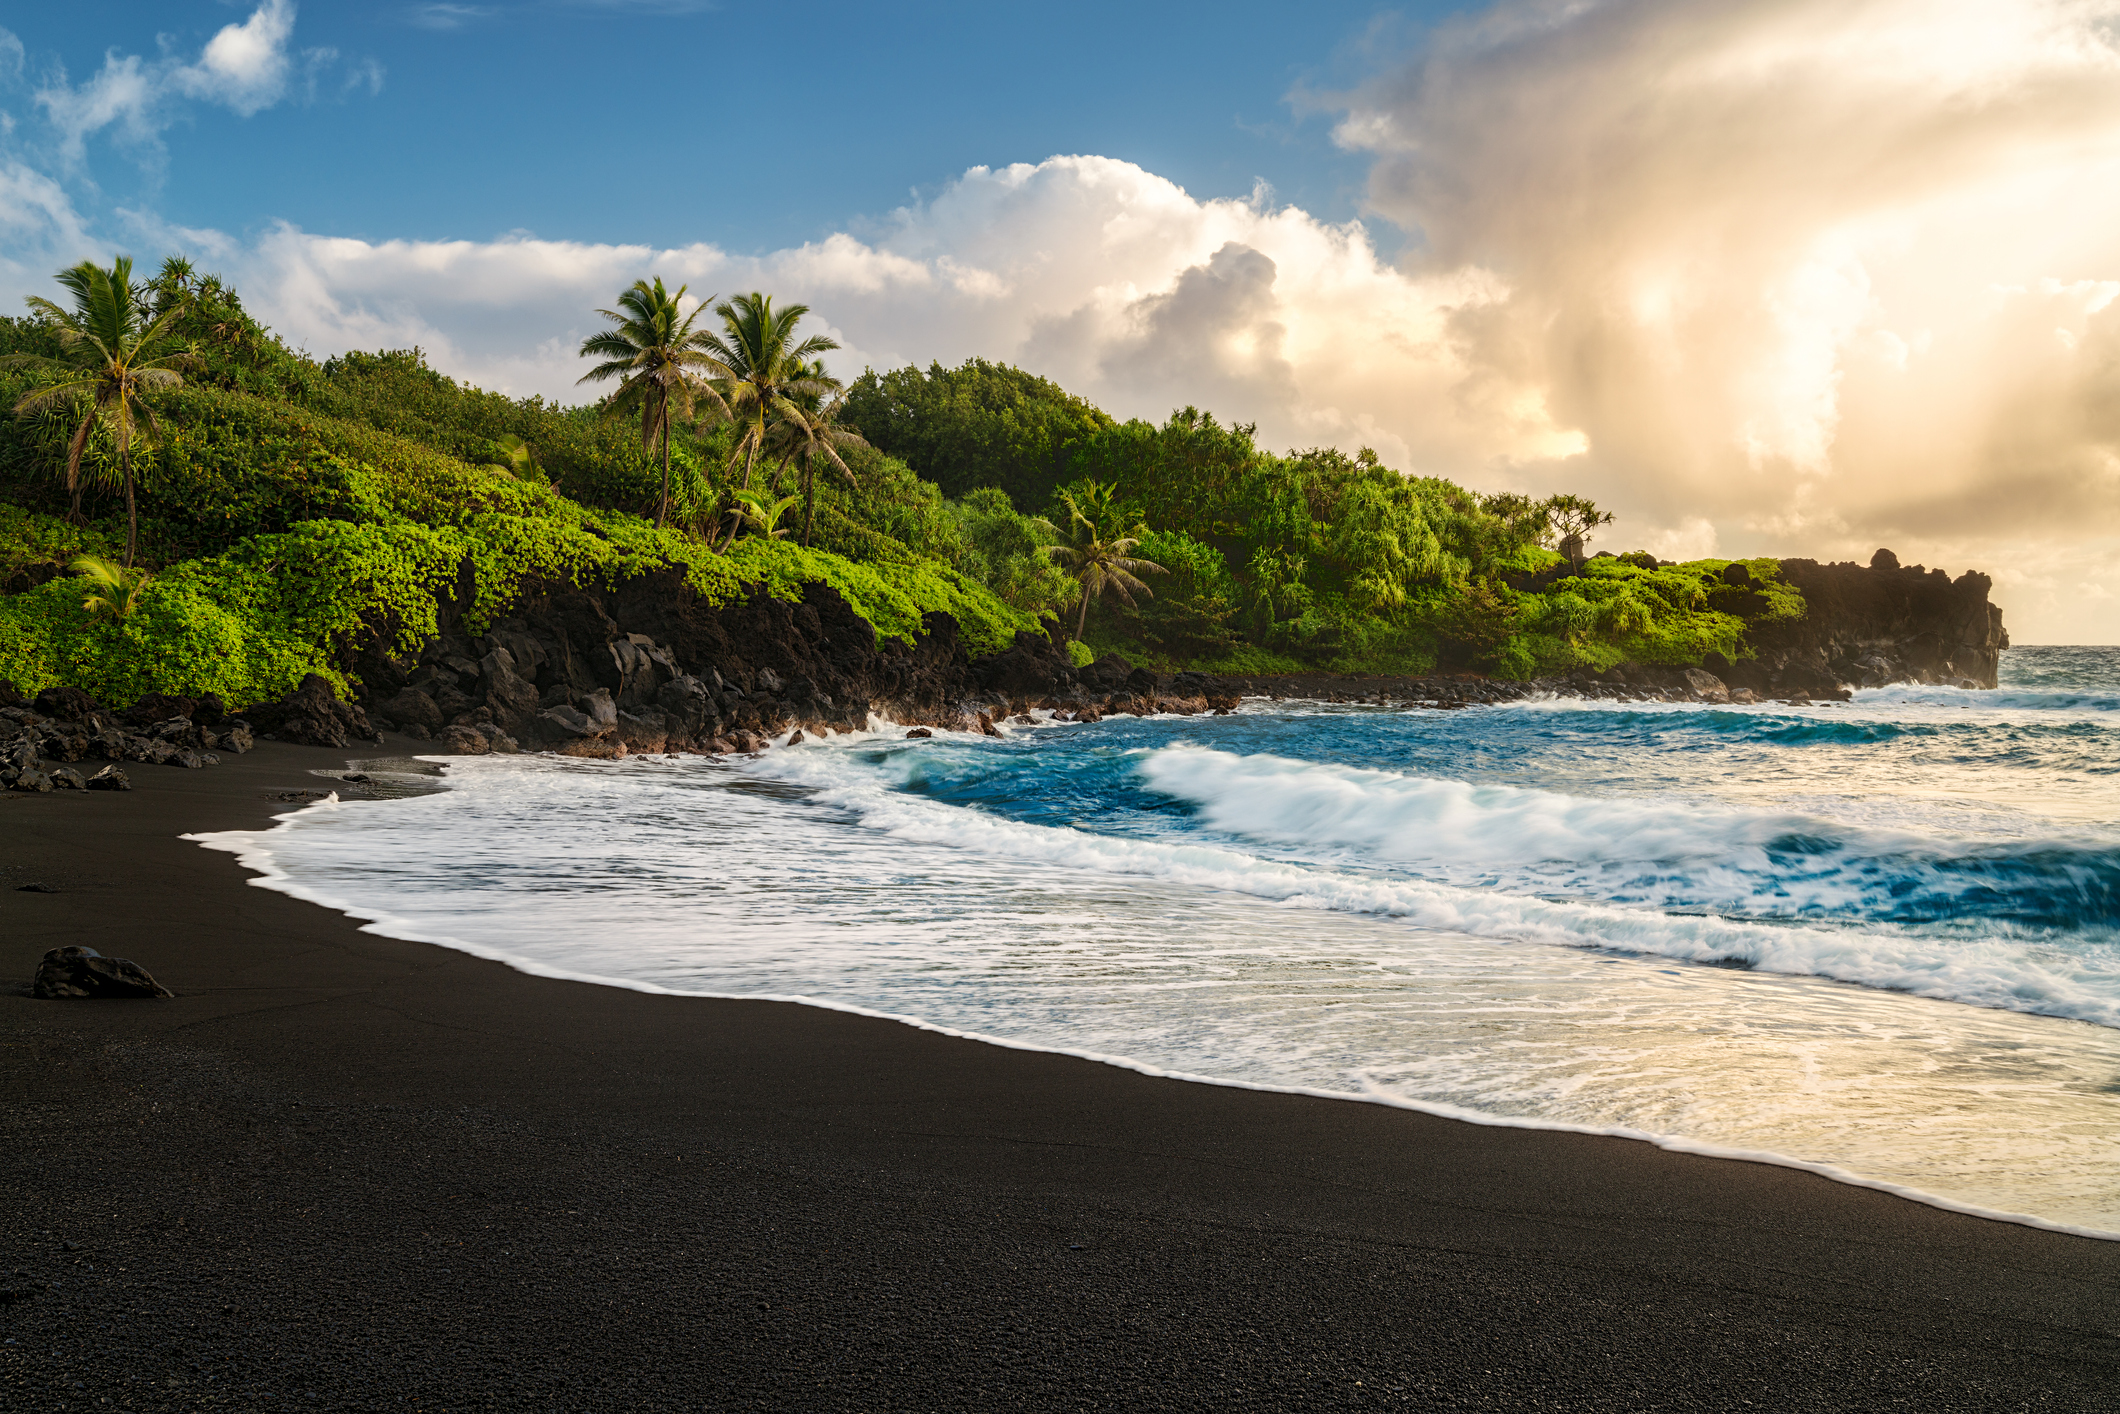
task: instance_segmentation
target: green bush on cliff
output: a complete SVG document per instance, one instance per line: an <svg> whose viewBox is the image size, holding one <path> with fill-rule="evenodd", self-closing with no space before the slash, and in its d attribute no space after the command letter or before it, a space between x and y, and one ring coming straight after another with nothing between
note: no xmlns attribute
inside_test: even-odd
<svg viewBox="0 0 2120 1414"><path fill-rule="evenodd" d="M996 651L1036 622L937 561L863 564L780 540L742 540L726 557L683 535L622 514L554 504L542 516L472 510L457 524L430 525L403 518L365 523L307 520L284 532L247 536L219 555L184 561L155 576L143 593L140 610L120 627L87 614L79 581L63 577L31 592L0 598L0 674L27 692L62 684L82 687L105 701L125 703L150 690L213 692L237 706L282 695L312 671L345 686L336 661L382 632L391 651L410 652L436 631L436 598L453 593L462 564L471 565L474 597L463 622L478 632L514 607L525 582L607 588L651 571L677 570L709 604L732 603L753 584L784 600L799 601L807 582L829 583L884 636L917 639L925 612L952 613L973 651ZM16 513L12 522L48 531L47 520Z"/></svg>

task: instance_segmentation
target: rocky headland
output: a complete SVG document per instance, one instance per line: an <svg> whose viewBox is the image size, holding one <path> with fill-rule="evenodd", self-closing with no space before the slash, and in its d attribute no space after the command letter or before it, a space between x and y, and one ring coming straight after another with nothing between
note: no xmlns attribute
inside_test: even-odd
<svg viewBox="0 0 2120 1414"><path fill-rule="evenodd" d="M704 603L674 574L644 577L607 592L534 585L507 619L471 634L455 602L441 604L440 631L414 655L398 657L370 647L346 655L351 702L315 675L285 699L232 712L217 699L152 694L118 712L71 688L50 688L29 702L0 681L0 785L17 790L126 789L125 763L202 767L247 750L258 737L339 748L392 729L450 754L538 751L611 760L642 752L733 753L760 751L775 737L865 729L874 715L914 728L1000 733L1008 720L1036 711L1061 720L1094 721L1109 715L1228 713L1247 697L1447 709L1550 695L1724 703L1846 699L1852 689L1905 681L1992 689L2007 636L1986 575L1907 567L1883 550L1867 565L1785 559L1782 570L1809 605L1803 619L1755 626L1754 656L1732 661L1713 654L1700 666L1624 663L1604 673L1516 682L1461 675L1317 674L1245 677L1157 673L1113 655L1078 669L1047 636L1023 632L1006 651L972 659L948 615L929 613L918 645L880 638L831 586L811 582L793 604L759 590L722 607Z"/></svg>

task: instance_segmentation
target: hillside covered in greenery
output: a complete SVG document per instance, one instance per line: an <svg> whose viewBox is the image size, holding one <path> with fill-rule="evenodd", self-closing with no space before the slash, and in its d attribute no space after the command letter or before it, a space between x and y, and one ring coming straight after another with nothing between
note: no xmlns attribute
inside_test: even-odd
<svg viewBox="0 0 2120 1414"><path fill-rule="evenodd" d="M1082 637L1076 659L1113 651L1162 667L1246 671L1454 669L1518 678L1630 660L1673 664L1744 652L1747 623L1803 612L1774 562L1661 564L1645 554L1581 559L1581 540L1602 522L1583 502L1486 495L1328 449L1275 454L1255 445L1251 428L1185 408L1160 425L1118 421L1040 378L988 362L867 374L841 392L806 345L778 344L779 389L744 401L748 386L726 377L621 386L611 404L515 399L456 384L413 350L310 359L249 317L236 292L174 260L129 293L182 377L142 389L136 426L67 385L61 304L1 320L0 455L0 675L27 692L64 683L120 704L151 690L216 693L235 706L281 695L312 671L338 682L350 647L378 639L408 651L435 630L437 600L468 596L470 629L503 616L528 585L607 585L675 567L707 602L725 603L758 587L792 600L810 580L831 583L882 636L914 639L927 612L953 614L975 654L1037 627ZM740 300L718 311L741 354L743 318L780 311ZM659 285L629 293L670 322L678 305ZM104 562L108 593L69 570L83 555ZM133 542L134 572L109 576ZM137 530L127 518L128 460Z"/></svg>

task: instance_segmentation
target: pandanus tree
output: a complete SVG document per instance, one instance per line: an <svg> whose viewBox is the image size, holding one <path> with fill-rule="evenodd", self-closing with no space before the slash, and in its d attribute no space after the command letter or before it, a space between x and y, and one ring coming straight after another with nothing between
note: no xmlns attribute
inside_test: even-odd
<svg viewBox="0 0 2120 1414"><path fill-rule="evenodd" d="M668 515L671 476L670 430L673 417L691 418L700 400L727 416L730 408L710 381L722 371L710 333L692 328L705 303L685 314L681 302L688 286L669 293L660 278L638 281L618 298L619 309L597 311L614 326L591 336L581 345L581 357L604 359L578 381L586 382L620 378L620 385L605 401L605 416L639 415L643 449L653 453L659 446L662 466L662 487L656 523L661 528Z"/></svg>
<svg viewBox="0 0 2120 1414"><path fill-rule="evenodd" d="M27 393L14 406L19 418L65 407L79 418L67 446L66 485L72 499L71 518L81 521L81 464L91 431L101 421L116 441L127 510L127 569L138 555L138 516L132 453L137 435L159 438L160 426L148 397L183 383L179 370L195 358L190 349L173 342L169 327L182 308L173 302L156 314L145 301L145 291L132 285L132 260L120 256L107 271L87 261L58 273L58 282L74 297L71 310L42 297L30 297L28 305L51 324L61 350L57 358L20 353L0 360L0 366L42 367L58 374L57 381Z"/></svg>
<svg viewBox="0 0 2120 1414"><path fill-rule="evenodd" d="M744 428L731 455L744 458L742 488L748 490L758 457L769 454L770 427L776 421L805 421L801 399L815 400L837 391L840 385L824 374L816 356L841 347L824 335L797 340L795 331L810 307L794 303L775 311L771 297L755 291L715 307L723 326L722 334L701 334L699 346L708 351L717 394Z"/></svg>
<svg viewBox="0 0 2120 1414"><path fill-rule="evenodd" d="M1082 587L1075 639L1079 641L1086 625L1086 614L1092 599L1100 599L1108 589L1131 608L1136 593L1153 598L1152 592L1138 576L1147 573L1162 574L1170 572L1163 566L1131 555L1140 542L1136 534L1121 533L1124 521L1113 517L1109 493L1100 498L1082 495L1072 488L1060 492L1060 501L1070 515L1064 541L1047 547L1047 555L1076 578Z"/></svg>

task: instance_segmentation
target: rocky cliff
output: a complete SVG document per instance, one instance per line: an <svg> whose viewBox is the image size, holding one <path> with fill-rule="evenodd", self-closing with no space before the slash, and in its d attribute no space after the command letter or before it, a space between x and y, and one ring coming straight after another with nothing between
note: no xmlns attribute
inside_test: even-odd
<svg viewBox="0 0 2120 1414"><path fill-rule="evenodd" d="M706 605L672 574L635 579L614 590L590 592L566 586L530 586L511 617L474 636L462 630L455 604L443 605L442 633L409 662L370 649L348 663L360 689L356 708L336 707L312 690L248 713L253 725L283 738L332 744L393 728L459 752L539 750L610 759L640 752L753 750L783 732L861 729L873 713L904 723L990 731L995 720L1039 706L1079 713L1228 710L1235 702L1195 675L1161 678L1107 662L1079 672L1044 635L1024 633L1004 652L972 661L948 615L930 614L918 645L883 639L830 586L812 582L796 604L756 591L731 605Z"/></svg>
<svg viewBox="0 0 2120 1414"><path fill-rule="evenodd" d="M1077 671L1044 635L1024 634L1003 654L970 660L947 616L930 615L918 646L878 637L830 586L812 583L798 604L757 592L728 606L707 606L675 574L640 578L608 592L531 585L513 616L475 637L460 630L454 605L444 605L442 634L410 663L370 651L348 664L360 685L361 720L342 705L336 718L316 692L251 712L257 728L297 739L330 741L389 726L460 751L539 750L603 757L666 750L747 751L789 730L858 729L873 712L903 723L976 730L1036 706L1087 716L1121 712L1228 710L1242 693L1276 691L1272 682L1160 676L1111 658ZM1532 684L1512 689L1607 692L1715 699L1841 697L1848 688L1905 680L1992 688L2005 635L1985 575L1903 567L1882 550L1868 566L1787 559L1782 572L1807 598L1804 619L1755 627L1756 656L1689 669L1628 665L1593 680ZM1465 699L1443 684L1438 700Z"/></svg>
<svg viewBox="0 0 2120 1414"><path fill-rule="evenodd" d="M1811 689L1829 683L1851 687L1878 687L1895 681L1995 688L2001 651L2009 645L2000 607L1989 602L1991 579L1985 574L1969 570L1954 579L1943 570L1901 565L1890 550L1878 550L1868 566L1797 559L1782 560L1784 578L1803 593L1809 612L1799 621L1759 625L1751 635L1757 657L1722 668L1727 681L1777 696L1784 688Z"/></svg>

